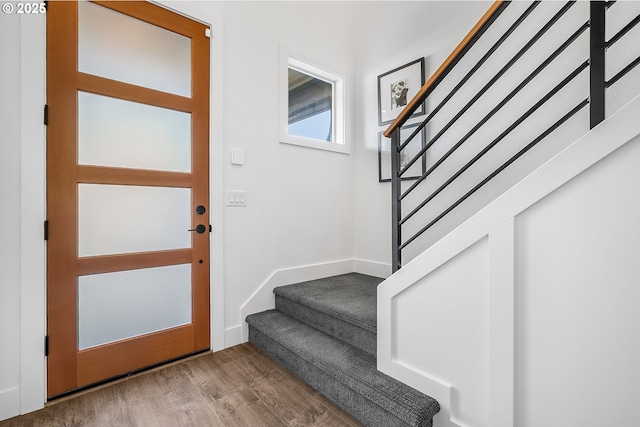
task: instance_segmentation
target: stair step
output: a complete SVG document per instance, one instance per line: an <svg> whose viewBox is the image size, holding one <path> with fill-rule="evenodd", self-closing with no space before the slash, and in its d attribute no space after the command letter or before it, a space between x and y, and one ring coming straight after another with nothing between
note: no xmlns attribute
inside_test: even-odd
<svg viewBox="0 0 640 427"><path fill-rule="evenodd" d="M276 309L298 320L352 345L374 356L376 355L376 327L377 315L376 310L377 286L383 279L356 273L351 273L275 288L274 292L276 296Z"/></svg>
<svg viewBox="0 0 640 427"><path fill-rule="evenodd" d="M394 427L427 427L432 425L432 418L440 409L437 401L382 373L377 370L375 358L369 354L311 327L276 310L271 310L246 317L249 327L249 341L286 368L367 426Z"/></svg>

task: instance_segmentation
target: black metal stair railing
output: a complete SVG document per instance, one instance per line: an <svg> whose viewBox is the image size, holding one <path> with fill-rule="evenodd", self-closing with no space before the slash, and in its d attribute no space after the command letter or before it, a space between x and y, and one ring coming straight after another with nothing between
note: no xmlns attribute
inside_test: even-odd
<svg viewBox="0 0 640 427"><path fill-rule="evenodd" d="M606 81L605 75L606 50L621 40L640 23L640 15L634 17L621 29L607 41L605 37L605 23L607 11L617 2L594 1L590 3L589 20L577 24L574 31L493 108L487 113L412 184L403 190L402 177L416 161L420 160L435 143L493 86L575 5L575 1L566 2L513 56L501 69L464 104L409 162L401 166L401 152L433 119L454 96L511 36L539 5L539 1L528 6L473 66L426 116L406 140L400 142L400 129L416 109L420 107L436 88L504 11L510 2L496 2L447 60L437 71L408 106L386 131L385 135L391 138L392 156L391 166L392 196L392 268L394 272L402 267L402 251L472 195L585 107L589 106L590 128L594 127L605 119L605 91L640 64L640 57L636 58ZM423 226L408 238L403 239L402 227L436 197L537 111L551 100L566 86L589 68L589 93L572 108L565 112L558 113L559 117L527 144ZM557 59L587 31L589 32L589 52L585 52L584 60L496 137L442 183L425 197L403 217L402 202L426 181L429 176L445 162L511 100Z"/></svg>

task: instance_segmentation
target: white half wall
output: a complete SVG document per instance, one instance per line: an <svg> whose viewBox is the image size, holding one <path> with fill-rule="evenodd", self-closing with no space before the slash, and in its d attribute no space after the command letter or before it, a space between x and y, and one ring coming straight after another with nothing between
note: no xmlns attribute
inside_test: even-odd
<svg viewBox="0 0 640 427"><path fill-rule="evenodd" d="M640 297L638 261L640 234L636 219L640 216L640 122L640 97L636 99L573 144L382 283L378 289L378 368L426 393L439 393L443 412L436 417L434 426L502 427L635 425L637 419L635 386L640 379L640 338L635 327L640 321L636 305Z"/></svg>

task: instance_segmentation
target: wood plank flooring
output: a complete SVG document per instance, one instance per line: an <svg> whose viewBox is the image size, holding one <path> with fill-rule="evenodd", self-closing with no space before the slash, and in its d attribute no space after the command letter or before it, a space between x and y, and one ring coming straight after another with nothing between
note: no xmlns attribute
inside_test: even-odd
<svg viewBox="0 0 640 427"><path fill-rule="evenodd" d="M219 427L300 427L307 426L330 427L359 427L357 421L270 359L251 344L244 344L214 353L206 353L49 403L41 410L0 422L0 427L108 427L117 426L156 427L208 426Z"/></svg>

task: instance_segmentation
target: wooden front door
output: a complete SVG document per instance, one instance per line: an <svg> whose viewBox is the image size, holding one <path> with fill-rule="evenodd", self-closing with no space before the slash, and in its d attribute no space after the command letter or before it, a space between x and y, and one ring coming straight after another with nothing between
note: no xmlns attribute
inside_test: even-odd
<svg viewBox="0 0 640 427"><path fill-rule="evenodd" d="M53 397L100 381L210 348L209 303L209 42L204 25L147 2L50 1L47 16L47 210L48 230L47 261L48 397Z"/></svg>

